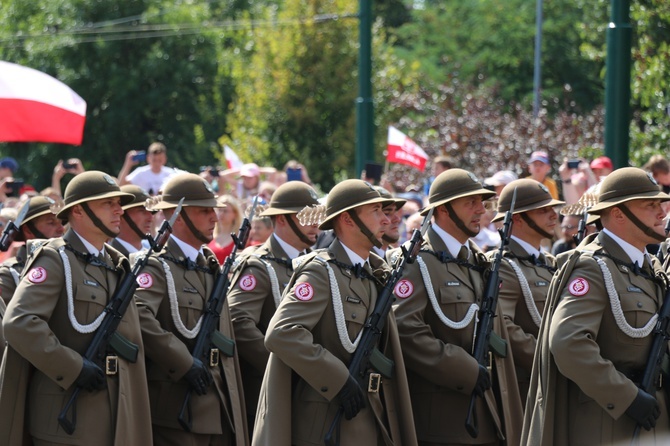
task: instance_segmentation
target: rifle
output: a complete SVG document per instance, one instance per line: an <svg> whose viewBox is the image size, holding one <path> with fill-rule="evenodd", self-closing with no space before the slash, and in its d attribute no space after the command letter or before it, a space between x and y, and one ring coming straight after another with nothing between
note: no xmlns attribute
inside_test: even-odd
<svg viewBox="0 0 670 446"><path fill-rule="evenodd" d="M382 376L388 379L392 378L393 370L393 362L384 356L376 347L380 338L393 303L395 299L393 294L396 285L402 276L406 264L414 262L422 244L424 235L429 225L435 208L431 208L424 218L420 229L415 229L407 247L401 246L402 255L398 259L392 272L379 294L373 311L368 318L364 326L359 343L351 359L348 369L351 376L357 380L362 389L374 392L379 391ZM326 445L330 446L339 443L339 430L344 410L340 406L324 439ZM371 366L381 373L367 373Z"/></svg>
<svg viewBox="0 0 670 446"><path fill-rule="evenodd" d="M20 227L27 214L29 210L29 202L26 202L21 209L15 221L10 220L7 224L0 237L0 252L6 252L9 248L9 247L16 237L20 232Z"/></svg>
<svg viewBox="0 0 670 446"><path fill-rule="evenodd" d="M498 299L498 295L501 282L499 278L499 270L502 262L504 249L509 242L512 226L512 219L516 200L517 192L515 187L512 198L510 208L506 213L504 219L503 227L500 231L501 239L501 246L494 256L494 258L486 284L484 297L482 301L482 306L479 312L479 318L480 322L475 337L475 342L472 356L477 360L478 364L484 366L488 366L488 356L490 345L491 334L493 330L493 321L495 316ZM475 439L478 435L478 426L475 408L477 394L473 391L470 401L467 415L465 423L466 429L470 435Z"/></svg>
<svg viewBox="0 0 670 446"><path fill-rule="evenodd" d="M118 372L118 357L106 354L110 348L121 357L132 363L136 363L139 348L116 331L128 307L132 301L137 285L136 280L140 272L147 264L151 253L151 249L137 258L129 274L125 275L117 287L114 294L103 311L105 315L83 357L95 363L109 374L114 374ZM76 428L76 401L82 388L77 385L70 397L58 416L58 422L65 432L72 436ZM165 220L158 232L155 239L148 237L153 251L158 252L163 248L172 230L173 225L182 208L183 197L169 221ZM69 411L72 416L68 419Z"/></svg>
<svg viewBox="0 0 670 446"><path fill-rule="evenodd" d="M662 366L663 358L667 350L668 342L670 339L670 287L665 292L664 300L658 315L658 319L653 332L654 336L647 361L642 378L638 387L653 396L655 395L655 384L662 371ZM641 426L637 424L634 431L632 445L639 434Z"/></svg>
<svg viewBox="0 0 670 446"><path fill-rule="evenodd" d="M230 284L229 274L235 261L238 250L244 249L250 233L251 223L259 198L255 196L248 217L244 218L237 235L232 234L234 242L233 250L226 259L213 285L213 289L207 302L207 306L202 317L202 324L197 336L192 353L193 358L199 359L205 364L216 366L219 362L219 352L230 358L234 355L234 341L221 334L218 330L220 315L228 293ZM189 388L186 394L178 416L179 423L186 432L190 432L192 427L192 416L190 402L193 390Z"/></svg>
<svg viewBox="0 0 670 446"><path fill-rule="evenodd" d="M578 233L573 236L575 241L577 245L579 245L586 235L586 223L588 219L588 208L585 208L582 214L582 218L580 220L578 227Z"/></svg>

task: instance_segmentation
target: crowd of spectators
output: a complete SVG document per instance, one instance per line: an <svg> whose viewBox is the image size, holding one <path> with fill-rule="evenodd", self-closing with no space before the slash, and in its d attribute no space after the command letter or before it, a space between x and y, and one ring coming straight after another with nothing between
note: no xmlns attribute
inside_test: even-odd
<svg viewBox="0 0 670 446"><path fill-rule="evenodd" d="M547 240L546 249L556 254L574 247L574 237L583 214L583 206L577 204L585 194L595 196L600 182L615 169L612 162L606 155L591 159L563 159L556 172L552 175L552 160L546 151L533 151L526 161L526 171L501 170L483 180L484 186L499 195L503 187L516 179L525 177L534 179L545 185L554 199L563 199L566 203L560 214L560 224L557 228L554 240ZM261 206L268 203L277 187L287 181L302 181L312 185L306 166L292 159L280 170L274 167L248 163L236 168L223 169L210 166L202 166L199 173L219 196L218 200L228 206L217 211L218 220L211 247L221 262L233 249L233 239L230 234L236 233L253 197L258 195ZM20 166L14 158L0 158L0 202L4 203L0 215L0 231L11 220L16 219L17 209L32 195L45 195L56 201L61 200L63 181L67 175L74 176L84 171L83 163L77 158L59 160L53 170L51 185L40 192L17 178ZM403 182L385 172L379 178L368 178L364 171L362 178L378 184L406 201L402 208L401 243L411 236L412 231L420 226L422 219L419 212L425 205L433 179L443 171L459 166L457 159L440 154L429 161L429 173L418 183L409 184L402 190L397 186ZM129 150L116 179L120 185L132 184L140 187L152 196L160 193L161 185L174 174L183 171L178 168L168 166L167 146L155 141L145 151ZM495 214L496 203L494 198L488 205L486 214L481 217L481 232L473 240L484 250L495 249L500 243L497 225L489 223ZM670 191L670 162L661 155L653 155L644 166L666 193ZM272 221L257 217L252 222L250 245L262 244L272 232ZM154 226L158 226L162 217L157 214ZM0 260L12 253L0 253Z"/></svg>

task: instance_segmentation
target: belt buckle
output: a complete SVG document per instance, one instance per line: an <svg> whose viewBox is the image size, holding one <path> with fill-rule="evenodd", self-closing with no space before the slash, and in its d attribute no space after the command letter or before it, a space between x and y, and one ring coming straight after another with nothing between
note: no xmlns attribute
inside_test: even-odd
<svg viewBox="0 0 670 446"><path fill-rule="evenodd" d="M220 359L220 352L218 348L214 348L210 349L209 359L209 363L210 367L216 367L219 365Z"/></svg>
<svg viewBox="0 0 670 446"><path fill-rule="evenodd" d="M369 393L378 393L379 391L382 380L381 378L381 374L377 373L370 373L369 378L368 385L368 389L367 389Z"/></svg>
<svg viewBox="0 0 670 446"><path fill-rule="evenodd" d="M118 374L118 356L114 355L107 355L105 359L105 371L106 375L114 375Z"/></svg>

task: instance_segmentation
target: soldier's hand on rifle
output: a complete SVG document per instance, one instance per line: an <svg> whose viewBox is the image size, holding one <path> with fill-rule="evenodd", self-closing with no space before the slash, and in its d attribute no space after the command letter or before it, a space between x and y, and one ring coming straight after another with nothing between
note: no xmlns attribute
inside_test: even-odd
<svg viewBox="0 0 670 446"><path fill-rule="evenodd" d="M202 395L206 394L208 386L214 381L207 367L199 359L195 358L193 364L184 377L191 387L198 395Z"/></svg>
<svg viewBox="0 0 670 446"><path fill-rule="evenodd" d="M90 392L103 389L107 386L105 374L101 368L94 363L83 357L83 366L76 380L76 384L82 388Z"/></svg>
<svg viewBox="0 0 670 446"><path fill-rule="evenodd" d="M634 420L647 431L651 430L656 424L656 420L660 415L660 409L657 400L650 394L638 388L638 393L636 397L629 407L627 408L625 413Z"/></svg>
<svg viewBox="0 0 670 446"><path fill-rule="evenodd" d="M483 396L486 390L490 388L491 384L490 375L486 367L479 364L479 371L477 381L475 385L474 392L479 396Z"/></svg>
<svg viewBox="0 0 670 446"><path fill-rule="evenodd" d="M341 404L344 414L346 420L350 420L357 415L360 410L365 406L365 396L357 381L350 375L346 383L339 392L337 396Z"/></svg>

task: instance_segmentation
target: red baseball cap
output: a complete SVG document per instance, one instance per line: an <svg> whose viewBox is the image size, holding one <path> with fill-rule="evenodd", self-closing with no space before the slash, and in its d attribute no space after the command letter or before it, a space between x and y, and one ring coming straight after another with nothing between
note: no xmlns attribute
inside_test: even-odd
<svg viewBox="0 0 670 446"><path fill-rule="evenodd" d="M593 169L608 169L612 170L613 168L613 164L610 158L606 156L600 156L602 157L595 158L590 164L590 168Z"/></svg>

